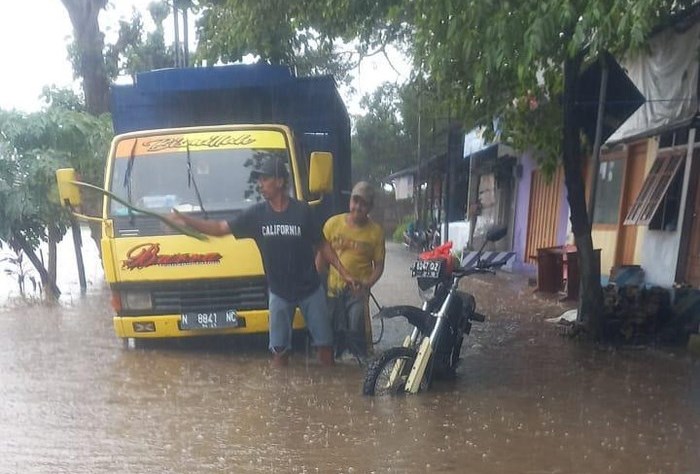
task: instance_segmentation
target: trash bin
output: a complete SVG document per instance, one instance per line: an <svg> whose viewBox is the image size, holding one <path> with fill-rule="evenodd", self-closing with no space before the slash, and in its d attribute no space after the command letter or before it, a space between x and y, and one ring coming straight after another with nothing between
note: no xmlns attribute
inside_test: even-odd
<svg viewBox="0 0 700 474"><path fill-rule="evenodd" d="M580 276L579 254L576 247L572 245L558 246L537 249L537 291L552 293L565 292L565 299L574 300L579 298ZM600 255L601 249L594 249L595 264L600 269Z"/></svg>
<svg viewBox="0 0 700 474"><path fill-rule="evenodd" d="M556 293L563 290L563 277L564 255L564 250L562 246L539 248L536 255L537 263L537 291L552 293Z"/></svg>

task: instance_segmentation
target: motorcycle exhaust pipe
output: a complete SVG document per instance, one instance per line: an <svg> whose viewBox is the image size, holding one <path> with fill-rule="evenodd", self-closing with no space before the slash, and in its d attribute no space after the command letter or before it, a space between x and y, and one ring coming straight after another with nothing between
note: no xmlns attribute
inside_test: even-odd
<svg viewBox="0 0 700 474"><path fill-rule="evenodd" d="M470 316L470 320L476 321L479 322L484 322L486 318L485 315L475 312Z"/></svg>

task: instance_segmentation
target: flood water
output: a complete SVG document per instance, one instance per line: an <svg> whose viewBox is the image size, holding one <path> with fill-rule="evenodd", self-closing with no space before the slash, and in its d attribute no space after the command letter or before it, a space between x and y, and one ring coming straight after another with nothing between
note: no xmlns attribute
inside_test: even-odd
<svg viewBox="0 0 700 474"><path fill-rule="evenodd" d="M560 314L569 307L533 294L522 277L504 274L466 281L477 296L477 306L489 318L467 337L456 382L437 382L432 391L413 396L376 400L360 395L364 372L349 360L327 370L302 353L295 353L287 370L270 369L265 339L200 340L189 344L161 344L143 349L126 349L113 334L106 287L93 270L87 295L81 298L69 276L60 305L49 306L18 302L16 296L4 298L0 316L0 473L156 472L181 473L208 472L390 472L549 473L700 473L700 363L681 350L600 348L568 340L542 319ZM374 292L382 304L417 303L418 298L407 269L412 256L400 246L389 244L386 274ZM402 323L389 321L377 351L399 343L407 330Z"/></svg>

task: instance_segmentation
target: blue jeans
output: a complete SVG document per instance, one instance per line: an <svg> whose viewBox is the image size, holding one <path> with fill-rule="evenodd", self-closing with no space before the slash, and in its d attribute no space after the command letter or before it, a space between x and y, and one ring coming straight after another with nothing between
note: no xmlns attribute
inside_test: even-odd
<svg viewBox="0 0 700 474"><path fill-rule="evenodd" d="M292 341L292 325L295 309L299 307L304 317L307 327L312 335L312 342L314 346L331 346L333 342L333 336L330 318L327 309L327 303L323 284L319 286L311 295L297 301L289 301L270 292L269 297L269 349L274 352L283 352L291 349Z"/></svg>

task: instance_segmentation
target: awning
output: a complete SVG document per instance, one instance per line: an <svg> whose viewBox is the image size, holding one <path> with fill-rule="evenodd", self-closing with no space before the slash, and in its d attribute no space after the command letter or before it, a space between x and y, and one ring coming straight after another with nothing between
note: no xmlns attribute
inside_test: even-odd
<svg viewBox="0 0 700 474"><path fill-rule="evenodd" d="M421 161L420 168L416 165L411 166L390 174L383 179L384 182L389 183L397 179L410 175L415 177L420 172L422 178L426 177L428 172L438 167L443 166L442 161L444 161L446 155L444 153L440 155L435 155L427 159Z"/></svg>
<svg viewBox="0 0 700 474"><path fill-rule="evenodd" d="M613 56L608 53L603 53L602 58L605 62L608 72L604 111L600 138L602 144L645 102L644 97L633 83ZM585 69L580 78L576 98L576 111L584 132L591 144L595 142L598 117L598 106L600 95L602 68L601 58L600 56Z"/></svg>
<svg viewBox="0 0 700 474"><path fill-rule="evenodd" d="M609 144L657 135L690 124L698 112L698 72L699 67L698 52L700 48L700 22L695 21L682 30L677 26L664 29L649 40L649 48L625 59L622 64L631 80L647 100L634 114L617 129L607 142Z"/></svg>

